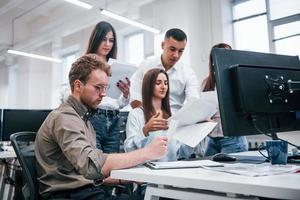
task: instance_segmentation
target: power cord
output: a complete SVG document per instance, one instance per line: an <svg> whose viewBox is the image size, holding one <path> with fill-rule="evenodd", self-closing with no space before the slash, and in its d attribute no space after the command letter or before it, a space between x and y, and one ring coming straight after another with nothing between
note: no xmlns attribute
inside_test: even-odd
<svg viewBox="0 0 300 200"><path fill-rule="evenodd" d="M264 132L260 129L259 128L256 123L257 118L256 117L255 115L251 115L251 119L255 129L261 134L265 135L272 138L272 135ZM285 142L286 142L290 145L296 147L297 150L300 150L300 146L294 144L290 142L280 138L277 139ZM294 150L293 153L295 152Z"/></svg>

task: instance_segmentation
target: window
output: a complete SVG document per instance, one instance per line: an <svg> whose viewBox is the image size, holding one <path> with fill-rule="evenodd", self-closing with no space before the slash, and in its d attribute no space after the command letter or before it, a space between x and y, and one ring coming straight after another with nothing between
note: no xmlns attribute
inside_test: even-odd
<svg viewBox="0 0 300 200"><path fill-rule="evenodd" d="M135 34L131 34L126 36L125 39L125 61L128 63L134 64L138 65L144 58L144 34L142 33L137 33Z"/></svg>
<svg viewBox="0 0 300 200"><path fill-rule="evenodd" d="M269 0L270 6L270 19L272 20L281 18L297 14L299 14L300 8L300 1L298 0Z"/></svg>
<svg viewBox="0 0 300 200"><path fill-rule="evenodd" d="M262 15L262 16L255 17L244 20L239 21L235 23L234 24L234 34L237 36L235 41L235 45L236 49L247 50L249 50L261 52L269 52L268 34L267 25L266 27L267 21L266 15Z"/></svg>
<svg viewBox="0 0 300 200"><path fill-rule="evenodd" d="M72 53L62 56L62 61L63 59L62 66L62 84L67 84L68 86L69 82L68 75L71 68L72 63L74 62L77 57L77 53L75 52L76 53Z"/></svg>
<svg viewBox="0 0 300 200"><path fill-rule="evenodd" d="M241 50L247 50L263 52L268 52L291 55L299 55L300 51L299 42L300 44L300 11L299 13L300 4L300 0L284 0L286 1L278 0L234 0L232 9L233 13L233 22L234 34L235 48Z"/></svg>

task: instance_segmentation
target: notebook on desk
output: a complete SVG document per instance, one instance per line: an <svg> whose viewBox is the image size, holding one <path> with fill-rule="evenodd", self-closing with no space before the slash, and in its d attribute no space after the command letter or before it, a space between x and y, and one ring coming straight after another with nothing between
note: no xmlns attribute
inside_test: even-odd
<svg viewBox="0 0 300 200"><path fill-rule="evenodd" d="M152 162L150 161L144 164L151 169L171 169L188 168L192 168L211 167L220 167L225 166L221 163L216 162L209 160L197 160L193 161L178 161L160 162Z"/></svg>

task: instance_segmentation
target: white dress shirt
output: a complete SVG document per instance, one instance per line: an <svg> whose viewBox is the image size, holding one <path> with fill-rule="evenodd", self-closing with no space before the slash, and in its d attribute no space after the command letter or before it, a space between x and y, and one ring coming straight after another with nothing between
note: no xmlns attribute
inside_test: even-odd
<svg viewBox="0 0 300 200"><path fill-rule="evenodd" d="M143 111L140 107L136 107L138 108L133 109L130 111L127 119L126 130L126 139L124 142L124 148L125 152L127 152L142 148L146 143L146 138L144 134L143 133L143 128L145 124L144 112Z"/></svg>
<svg viewBox="0 0 300 200"><path fill-rule="evenodd" d="M109 110L117 110L121 109L127 105L128 105L130 97L126 98L124 97L122 93L118 99L117 99L106 96L103 98L101 102L98 106L98 108Z"/></svg>
<svg viewBox="0 0 300 200"><path fill-rule="evenodd" d="M160 136L166 136L166 131L162 130L155 131L149 132L149 136L146 137L143 132L143 128L145 124L144 112L141 107L137 107L137 108L131 110L129 113L126 126L126 139L124 142L124 148L125 152L134 151L132 150L140 149L148 145L155 137ZM177 160L177 150L179 149L180 145L181 144L177 144L176 140L172 139L171 138L168 142L168 151L166 155L160 159L158 160L161 161L172 161Z"/></svg>
<svg viewBox="0 0 300 200"><path fill-rule="evenodd" d="M184 101L188 101L193 98L200 98L200 85L195 73L191 67L183 66L181 62L177 62L173 67L166 71L169 77L170 97L170 105L173 114L182 107ZM140 65L138 69L131 78L130 95L131 93L130 102L137 100L142 102L142 85L144 74L149 70L155 68L159 68L165 70L162 64L161 56L155 56L143 61Z"/></svg>

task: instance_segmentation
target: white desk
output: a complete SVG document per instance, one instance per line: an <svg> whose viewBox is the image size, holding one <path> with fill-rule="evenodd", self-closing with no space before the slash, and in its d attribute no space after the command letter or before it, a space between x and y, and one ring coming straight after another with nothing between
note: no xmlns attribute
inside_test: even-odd
<svg viewBox="0 0 300 200"><path fill-rule="evenodd" d="M14 195L14 185L9 183L13 183L15 179L15 167L10 167L8 166L12 164L15 165L16 163L16 155L14 150L12 146L4 146L6 147L2 147L6 150L0 152L0 158L1 162L0 171L0 199L4 199L9 200L13 199Z"/></svg>
<svg viewBox="0 0 300 200"><path fill-rule="evenodd" d="M5 151L1 151L0 154L0 159L15 158L16 158L16 155L14 150L12 146L11 146L2 147L5 149Z"/></svg>
<svg viewBox="0 0 300 200"><path fill-rule="evenodd" d="M154 199L158 196L179 199L197 200L201 198L204 199L256 199L257 196L278 199L300 199L300 174L292 174L256 177L252 177L237 175L198 168L183 169L153 170L143 166L140 167L121 170L113 170L111 173L112 178L143 182L149 183L146 190L145 199Z"/></svg>

